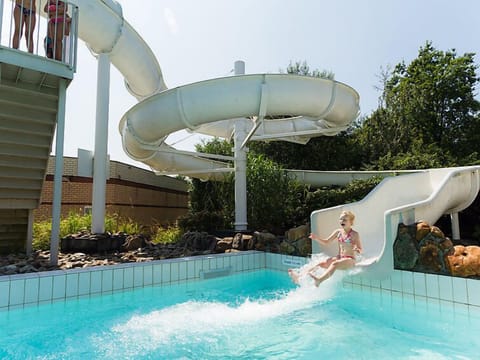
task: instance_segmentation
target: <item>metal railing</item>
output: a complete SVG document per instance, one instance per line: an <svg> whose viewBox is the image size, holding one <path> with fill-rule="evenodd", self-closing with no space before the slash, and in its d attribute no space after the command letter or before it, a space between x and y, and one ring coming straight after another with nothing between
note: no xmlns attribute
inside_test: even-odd
<svg viewBox="0 0 480 360"><path fill-rule="evenodd" d="M0 0L0 46L16 49L64 63L76 70L76 55L78 39L78 7L68 1L52 0Z"/></svg>

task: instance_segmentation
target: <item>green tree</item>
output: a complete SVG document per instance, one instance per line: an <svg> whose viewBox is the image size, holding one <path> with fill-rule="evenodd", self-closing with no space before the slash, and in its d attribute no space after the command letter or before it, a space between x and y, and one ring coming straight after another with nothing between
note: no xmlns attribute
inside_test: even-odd
<svg viewBox="0 0 480 360"><path fill-rule="evenodd" d="M299 75L316 77L334 80L334 73L330 71L326 70L321 70L317 69L311 70L309 66L305 60L303 61L294 61L296 62L290 61L290 62L286 70L286 73L291 74L295 74ZM281 73L285 72L284 70L280 69Z"/></svg>
<svg viewBox="0 0 480 360"><path fill-rule="evenodd" d="M273 161L261 154L249 153L247 164L247 221L251 229L265 229L277 233L281 233L291 226L296 224L297 219L304 220L305 214L298 212L301 208L305 191L304 186L288 176L284 169ZM192 179L190 193L190 213L187 219L182 220L183 228L188 227L200 230L225 229L233 227L235 206L234 195L234 173L225 176L225 181L201 181L197 179ZM216 138L196 146L196 151L225 155L232 155L232 142ZM208 221L209 228L204 227Z"/></svg>
<svg viewBox="0 0 480 360"><path fill-rule="evenodd" d="M435 49L430 41L419 49L418 57L408 65L404 62L399 63L390 74L383 73L383 87L379 108L364 120L356 136L359 142L365 150L367 161L373 164L384 162L383 166L398 166L401 161L394 159L402 157L417 158L408 165L414 167L445 166L475 161L479 152L480 128L480 104L475 98L475 88L479 80L476 74L477 66L474 62L474 54L467 53L459 57L454 49L445 52ZM434 156L435 161L429 161L429 156ZM404 161L402 167L409 163ZM389 157L392 161L385 162ZM423 162L418 160L423 157Z"/></svg>

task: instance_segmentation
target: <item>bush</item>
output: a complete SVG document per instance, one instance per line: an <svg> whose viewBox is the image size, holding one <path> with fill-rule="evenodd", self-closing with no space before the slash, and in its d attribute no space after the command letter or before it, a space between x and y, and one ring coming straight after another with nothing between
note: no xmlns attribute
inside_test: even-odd
<svg viewBox="0 0 480 360"><path fill-rule="evenodd" d="M224 213L217 211L202 210L197 212L191 211L185 215L179 218L178 223L180 230L184 233L189 231L210 232L216 230L220 230L224 229L231 228L232 224L231 220L226 218Z"/></svg>
<svg viewBox="0 0 480 360"><path fill-rule="evenodd" d="M175 226L170 226L166 228L160 227L158 227L155 233L152 238L152 242L155 244L171 244L178 243L180 240L182 236L182 232L179 227Z"/></svg>
<svg viewBox="0 0 480 360"><path fill-rule="evenodd" d="M382 179L381 177L373 177L366 180L355 180L351 182L344 187L337 187L321 188L307 194L305 203L306 208L306 212L310 217L310 213L317 210L354 202L358 201L364 198L375 186L379 184Z"/></svg>
<svg viewBox="0 0 480 360"><path fill-rule="evenodd" d="M81 231L88 231L91 229L92 219L91 214L82 215L71 211L68 216L60 221L59 237L62 238L68 235L80 232ZM115 214L113 215L106 215L105 220L105 231L110 233L123 232L130 234L139 234L142 229L141 225L129 219L124 219ZM48 250L50 246L51 230L52 226L51 219L33 223L33 250Z"/></svg>

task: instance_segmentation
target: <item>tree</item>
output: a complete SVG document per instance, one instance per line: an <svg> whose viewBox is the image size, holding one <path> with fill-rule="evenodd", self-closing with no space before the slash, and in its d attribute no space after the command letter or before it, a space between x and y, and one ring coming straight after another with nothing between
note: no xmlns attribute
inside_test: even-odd
<svg viewBox="0 0 480 360"><path fill-rule="evenodd" d="M268 230L277 233L282 233L291 226L296 225L297 220L304 221L305 215L296 211L302 207L304 193L304 186L299 184L295 179L290 178L283 168L262 154L249 153L247 161L247 219L250 229ZM189 219L184 219L183 223L188 225L191 229L202 230L223 229L233 227L235 211L234 188L234 173L226 174L224 181L201 181L197 179L192 179L190 193L190 212ZM233 144L228 141L215 138L196 146L196 150L200 152L224 155L232 155ZM209 229L204 227L207 221ZM192 217L199 220L193 222Z"/></svg>
<svg viewBox="0 0 480 360"><path fill-rule="evenodd" d="M323 70L315 69L311 71L309 66L305 60L303 62L301 61L290 62L285 72L289 74L293 74L322 78L334 80L334 73L327 70ZM282 73L284 72L281 68L280 71Z"/></svg>
<svg viewBox="0 0 480 360"><path fill-rule="evenodd" d="M402 62L397 65L391 74L383 74L383 87L379 108L366 118L356 136L366 150L368 161L374 163L382 158L408 155L420 157L424 154L436 155L438 166L452 165L452 161L458 164L464 163L466 158L474 162L480 150L480 104L475 98L475 87L479 80L476 74L477 66L474 62L474 54L468 53L458 57L454 49L445 52L435 49L429 41L419 50L418 57L408 65ZM431 162L427 161L420 164L410 164L416 166L430 166ZM395 166L395 160L388 165Z"/></svg>

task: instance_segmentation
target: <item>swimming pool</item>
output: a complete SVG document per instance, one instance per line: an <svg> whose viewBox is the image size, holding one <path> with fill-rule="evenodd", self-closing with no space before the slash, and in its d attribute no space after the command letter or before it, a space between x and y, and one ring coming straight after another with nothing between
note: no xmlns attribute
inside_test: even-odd
<svg viewBox="0 0 480 360"><path fill-rule="evenodd" d="M0 312L0 358L17 359L270 359L306 359L319 358L344 359L413 359L471 359L478 358L480 319L473 313L441 311L415 299L398 296L372 296L371 292L344 287L338 276L323 284L321 288L294 287L285 272L270 270L256 270L200 281L186 281L160 286L152 286L118 292L107 295L87 297Z"/></svg>

